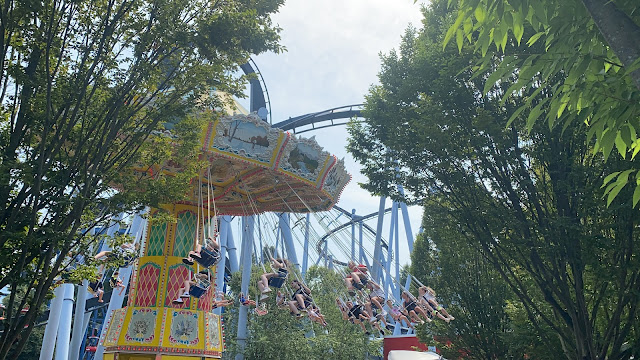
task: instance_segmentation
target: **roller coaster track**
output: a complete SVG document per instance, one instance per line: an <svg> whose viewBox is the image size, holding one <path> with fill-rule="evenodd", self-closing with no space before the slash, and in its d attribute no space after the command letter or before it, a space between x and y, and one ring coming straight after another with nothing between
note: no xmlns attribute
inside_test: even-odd
<svg viewBox="0 0 640 360"><path fill-rule="evenodd" d="M258 68L256 63L250 58L248 62L240 66L243 71L246 75L256 74L256 77L249 80L250 86L250 111L253 112L263 107L267 110L270 124L272 123L271 112L271 105L268 91L263 77ZM266 120L266 118L262 120Z"/></svg>
<svg viewBox="0 0 640 360"><path fill-rule="evenodd" d="M348 227L352 225L371 218L378 216L380 214L376 212L363 216L353 216L353 214L341 208L334 204L334 209L335 209L352 218L350 221L346 222L326 233L319 241L316 247L318 253L320 257L327 257L328 254L325 253L323 245L327 242L329 237L335 233ZM376 234L375 230L368 225L363 222L363 228L370 232L370 233L374 235ZM346 266L347 263L334 259L333 262L338 265ZM384 239L382 241L382 247L388 249L388 245ZM385 214L390 212L393 208L388 208L384 210Z"/></svg>
<svg viewBox="0 0 640 360"><path fill-rule="evenodd" d="M328 127L346 125L349 119L362 117L361 111L364 104L356 104L354 105L350 105L338 107L318 112L297 116L274 124L271 126L287 131L292 130L294 134L298 134ZM319 123L324 123L320 126L315 125ZM306 127L300 130L298 129L302 127ZM335 120L342 120L339 122Z"/></svg>

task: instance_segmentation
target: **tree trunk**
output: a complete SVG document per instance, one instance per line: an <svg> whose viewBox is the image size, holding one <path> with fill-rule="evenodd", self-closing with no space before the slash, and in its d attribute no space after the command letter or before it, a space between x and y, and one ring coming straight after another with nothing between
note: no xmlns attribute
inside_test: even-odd
<svg viewBox="0 0 640 360"><path fill-rule="evenodd" d="M613 51L625 67L629 67L640 58L640 26L633 21L629 16L619 9L615 3L609 0L581 0L592 17L599 30ZM630 75L635 85L640 91L640 69L636 69Z"/></svg>

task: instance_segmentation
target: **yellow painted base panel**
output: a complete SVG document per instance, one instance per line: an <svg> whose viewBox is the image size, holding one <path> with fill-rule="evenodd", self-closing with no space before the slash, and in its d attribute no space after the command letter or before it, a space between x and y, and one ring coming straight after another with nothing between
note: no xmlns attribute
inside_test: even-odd
<svg viewBox="0 0 640 360"><path fill-rule="evenodd" d="M203 358L199 357L187 356L165 355L162 355L161 359L164 360L200 360Z"/></svg>
<svg viewBox="0 0 640 360"><path fill-rule="evenodd" d="M103 356L103 360L114 360L114 358L115 354L105 353Z"/></svg>

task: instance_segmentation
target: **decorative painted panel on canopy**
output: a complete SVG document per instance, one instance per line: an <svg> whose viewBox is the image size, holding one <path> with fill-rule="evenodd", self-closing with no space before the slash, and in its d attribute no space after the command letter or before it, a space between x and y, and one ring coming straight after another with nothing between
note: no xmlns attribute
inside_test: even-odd
<svg viewBox="0 0 640 360"><path fill-rule="evenodd" d="M314 138L299 138L276 128L272 128L255 114L245 115L236 115L223 117L209 124L201 138L203 152L210 165L193 184L191 198L183 203L201 207L209 206L213 209L214 202L218 214L239 215L256 214L269 211L280 212L303 212L328 210L336 203L343 189L350 180L350 176L346 171L342 160L338 160L320 147ZM162 171L169 174L181 172L180 164L171 163L156 167L152 172Z"/></svg>

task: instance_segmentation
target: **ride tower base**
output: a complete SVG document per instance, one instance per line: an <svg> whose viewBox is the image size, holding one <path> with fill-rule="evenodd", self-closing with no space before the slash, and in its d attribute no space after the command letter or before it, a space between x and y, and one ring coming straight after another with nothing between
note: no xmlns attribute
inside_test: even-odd
<svg viewBox="0 0 640 360"><path fill-rule="evenodd" d="M182 303L174 303L173 300L179 298L185 281L191 279L195 273L204 269L198 265L188 266L181 261L193 247L197 225L196 225L198 209L192 206L183 204L175 204L164 208L175 216L177 222L149 222L142 257L137 260L127 306L113 312L106 331L102 335L102 344L105 348L103 360L176 360L212 358L221 358L224 347L220 316L212 312L212 301L215 295L214 286L209 287L205 293L199 298L192 297L184 298ZM210 269L213 279L216 271L215 267Z"/></svg>

